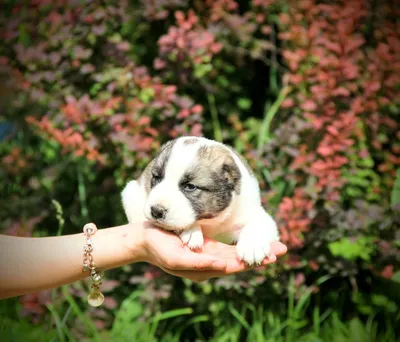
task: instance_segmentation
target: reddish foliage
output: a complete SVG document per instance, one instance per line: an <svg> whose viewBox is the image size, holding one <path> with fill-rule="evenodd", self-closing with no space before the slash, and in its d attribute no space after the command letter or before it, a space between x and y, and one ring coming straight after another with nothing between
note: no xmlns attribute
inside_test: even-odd
<svg viewBox="0 0 400 342"><path fill-rule="evenodd" d="M187 63L200 64L212 58L216 54L220 52L222 48L222 44L216 41L214 34L204 29L198 25L198 18L193 10L189 10L188 14L186 19L184 12L180 11L175 12L175 17L177 22L177 26L171 26L166 35L161 36L158 42L160 49L160 53L161 59L156 60L157 65L154 65L159 69L164 68L166 64L163 59L167 60L172 58L175 63L181 64L185 62Z"/></svg>
<svg viewBox="0 0 400 342"><path fill-rule="evenodd" d="M292 198L284 197L278 208L277 216L282 222L280 226L281 234L281 240L288 245L289 248L293 248L302 246L303 237L305 232L307 232L310 228L311 219L309 215L314 203L305 194L301 189L297 189L293 197Z"/></svg>
<svg viewBox="0 0 400 342"><path fill-rule="evenodd" d="M288 13L279 14L281 29L279 36L284 46L282 54L289 68L285 77L293 89L281 107L293 111L294 115L307 120L311 127L295 131L301 136L298 146L286 143L285 148L293 148L290 172L295 175L285 176L284 180L295 179L295 189L279 205L277 214L282 224L282 239L291 247L307 247L304 237L310 237L309 243L313 246L323 246L332 241L332 236L338 238L353 235L355 229L362 230L364 234L376 234L373 227L385 228L388 236L393 236L396 225L391 212L389 200L400 159L400 126L395 113L398 107L400 76L398 58L400 51L400 35L394 19L400 14L392 1L377 7L379 20L370 23L371 5L361 0L347 2L341 0L328 3L313 1L293 3ZM309 267L314 271L320 268L318 261L320 249L309 249L316 261L309 262ZM357 204L366 199L375 202L382 208L378 214L371 203L364 209ZM385 263L387 251L380 249L374 263ZM362 29L370 25L372 38L367 39ZM386 267L381 275L388 277L392 274L394 268ZM398 254L390 254L393 259L400 260ZM320 231L305 234L311 228ZM333 262L330 266L332 272L337 267ZM343 207L344 200L350 209ZM282 130L288 129L285 122ZM306 215L312 211L317 215Z"/></svg>
<svg viewBox="0 0 400 342"><path fill-rule="evenodd" d="M394 266L392 265L388 265L381 271L381 275L385 278L390 278L388 279L392 278L392 277L394 273Z"/></svg>
<svg viewBox="0 0 400 342"><path fill-rule="evenodd" d="M1 157L4 167L0 172L5 177L4 200L12 204L0 214L10 234L29 235L46 213L37 215L38 204L49 207L49 192L60 200L70 216L71 230L83 219L72 183L77 183L75 165L80 168L88 195L88 211L95 214L99 225L125 221L119 203L119 189L125 182L138 174L165 140L187 134L198 135L216 133L215 121L219 121L222 138L242 151L260 180L263 203L273 213L275 209L283 240L291 249L284 268L299 268L296 283L304 284L304 266L311 271L338 273L342 276L355 276L360 269L360 259L344 261L330 254L329 243L347 237L371 236L378 242L373 261L384 276L391 276L396 269L400 256L395 244L397 223L393 218L389 201L396 171L400 164L400 133L398 120L399 46L398 9L389 1L372 8L374 2L337 0L329 2L312 0L284 3L271 0L253 0L247 7L235 0L199 1L190 3L180 0L142 1L136 9L125 1L90 4L36 1L14 6L11 12L18 15L6 21L0 32L5 43L0 52L0 67L12 76L12 81L6 80L4 88L15 90L7 119L20 125L17 115L25 116L24 137L5 147ZM272 121L267 139L261 135L262 113L256 102L275 101L281 78L290 91ZM262 90L263 95L252 94L258 70L264 71L266 64L271 73L260 78L273 80L276 73L277 86ZM150 268L140 279L155 291L162 274ZM28 297L24 303L35 312L42 310L34 297ZM97 310L98 326L104 326L104 312ZM155 300L173 295L170 290L163 289ZM16 205L26 198L33 204L26 204L23 211ZM72 161L74 166L61 171L63 163ZM111 299L105 304L111 309L117 304ZM112 209L116 216L101 215ZM244 280L240 285L249 286Z"/></svg>
<svg viewBox="0 0 400 342"><path fill-rule="evenodd" d="M8 155L5 156L1 159L3 167L5 167L10 174L15 175L23 169L27 168L29 164L29 160L27 156L24 155L19 147L16 147L12 148Z"/></svg>
<svg viewBox="0 0 400 342"><path fill-rule="evenodd" d="M21 317L30 317L33 323L39 323L42 319L44 314L47 310L46 305L51 303L51 291L40 291L42 292L32 294L24 295L20 298L20 302L22 307L20 313Z"/></svg>

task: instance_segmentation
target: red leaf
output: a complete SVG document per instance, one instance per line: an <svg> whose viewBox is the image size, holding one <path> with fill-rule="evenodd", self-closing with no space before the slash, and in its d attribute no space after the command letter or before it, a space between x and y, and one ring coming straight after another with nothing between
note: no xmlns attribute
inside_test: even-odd
<svg viewBox="0 0 400 342"><path fill-rule="evenodd" d="M288 98L284 100L281 105L282 108L288 108L293 107L294 103L293 99L289 98Z"/></svg>
<svg viewBox="0 0 400 342"><path fill-rule="evenodd" d="M337 88L331 93L335 96L342 96L346 97L350 96L350 91L347 89L343 87L338 87L340 88Z"/></svg>
<svg viewBox="0 0 400 342"><path fill-rule="evenodd" d="M346 45L344 46L344 50L345 54L347 54L357 49L362 46L365 42L364 38L362 37L355 37L357 38L350 39L348 40Z"/></svg>
<svg viewBox="0 0 400 342"><path fill-rule="evenodd" d="M182 109L178 114L177 117L181 119L186 118L190 115L190 110L186 109Z"/></svg>
<svg viewBox="0 0 400 342"><path fill-rule="evenodd" d="M184 13L181 11L176 11L175 13L175 17L177 20L178 21L183 21L185 18Z"/></svg>
<svg viewBox="0 0 400 342"><path fill-rule="evenodd" d="M196 105L191 108L192 113L201 113L203 111L203 107L200 105Z"/></svg>
<svg viewBox="0 0 400 342"><path fill-rule="evenodd" d="M381 85L379 81L369 81L371 82L366 82L364 83L364 87L366 91L367 92L371 94L371 93L375 93L377 91L381 88Z"/></svg>
<svg viewBox="0 0 400 342"><path fill-rule="evenodd" d="M270 34L272 31L271 27L266 25L263 25L261 29L261 32L266 35Z"/></svg>
<svg viewBox="0 0 400 342"><path fill-rule="evenodd" d="M323 156L326 156L331 155L335 152L334 151L331 147L325 146L320 146L317 150L317 152Z"/></svg>
<svg viewBox="0 0 400 342"><path fill-rule="evenodd" d="M279 15L279 19L281 23L285 25L290 23L291 20L290 19L289 15L285 13L280 13Z"/></svg>
<svg viewBox="0 0 400 342"><path fill-rule="evenodd" d="M301 109L305 110L306 111L315 111L317 108L317 106L315 102L311 100L306 100L305 102L301 104Z"/></svg>
<svg viewBox="0 0 400 342"><path fill-rule="evenodd" d="M339 54L343 51L342 50L339 43L331 42L333 41L326 40L324 43L325 46L330 50L338 54Z"/></svg>
<svg viewBox="0 0 400 342"><path fill-rule="evenodd" d="M337 128L333 126L329 126L328 125L327 130L331 135L335 136L339 136L340 133L339 132Z"/></svg>
<svg viewBox="0 0 400 342"><path fill-rule="evenodd" d="M146 116L143 116L138 119L137 124L140 126L145 126L149 124L151 120L150 117Z"/></svg>
<svg viewBox="0 0 400 342"><path fill-rule="evenodd" d="M394 273L393 269L393 265L387 265L383 270L381 273L381 274L384 278L388 278L390 279L392 278Z"/></svg>
<svg viewBox="0 0 400 342"><path fill-rule="evenodd" d="M310 260L309 263L310 268L314 271L316 271L320 268L319 267L318 263L313 260Z"/></svg>
<svg viewBox="0 0 400 342"><path fill-rule="evenodd" d="M154 68L157 70L163 69L166 65L166 62L159 58L156 58L154 61Z"/></svg>

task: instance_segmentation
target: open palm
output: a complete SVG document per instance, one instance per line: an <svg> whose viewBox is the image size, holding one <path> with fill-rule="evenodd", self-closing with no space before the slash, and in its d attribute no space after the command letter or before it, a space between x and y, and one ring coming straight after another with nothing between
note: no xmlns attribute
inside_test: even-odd
<svg viewBox="0 0 400 342"><path fill-rule="evenodd" d="M194 252L184 245L179 237L169 232L148 225L145 229L145 261L155 265L167 272L176 276L188 278L194 281L203 281L212 278L241 272L252 269L237 257L236 250L236 246L228 245L205 237L204 245L201 251ZM274 241L271 245L271 256L263 261L262 265L266 265L276 261L276 256L286 254L287 248L284 244Z"/></svg>

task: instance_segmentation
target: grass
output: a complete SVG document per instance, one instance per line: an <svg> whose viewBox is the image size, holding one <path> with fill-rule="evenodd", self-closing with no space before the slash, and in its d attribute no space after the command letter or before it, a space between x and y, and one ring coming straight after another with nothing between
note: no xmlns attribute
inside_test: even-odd
<svg viewBox="0 0 400 342"><path fill-rule="evenodd" d="M268 310L262 305L254 305L250 303L239 309L235 308L233 303L229 303L224 319L225 325L215 326L212 336L203 337L202 324L212 325L212 319L207 315L193 315L193 308L182 308L161 313L157 313L150 319L143 320L144 307L140 303L141 290L136 291L124 300L116 312L112 327L108 330L99 331L92 320L80 309L86 305L70 295L67 285L62 288L63 298L64 303L54 303L47 306L51 313L53 325L50 329L32 325L23 320L13 320L5 316L0 321L0 341L49 341L53 342L72 341L107 341L164 342L185 341L185 336L197 336L195 341L226 342L326 342L394 342L399 340L395 333L395 328L389 321L384 328L379 331L377 320L372 316L365 322L356 317L347 321L342 321L339 313L328 310L321 313L319 307L310 308L312 288L306 291L299 298L295 298L294 283L293 277L289 284L286 314L282 314ZM77 324L84 327L86 338L73 336L72 327ZM329 278L323 277L314 286L318 286Z"/></svg>

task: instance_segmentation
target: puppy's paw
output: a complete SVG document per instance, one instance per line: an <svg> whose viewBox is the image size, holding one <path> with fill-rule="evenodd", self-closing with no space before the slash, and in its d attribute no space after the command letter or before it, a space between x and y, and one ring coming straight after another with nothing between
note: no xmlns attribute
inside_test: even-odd
<svg viewBox="0 0 400 342"><path fill-rule="evenodd" d="M247 263L250 266L256 265L260 265L265 258L270 256L270 241L266 240L259 240L252 238L243 238L238 240L237 247L237 253L240 259Z"/></svg>
<svg viewBox="0 0 400 342"><path fill-rule="evenodd" d="M240 259L247 263L249 266L260 265L266 257L271 257L271 248L270 246L273 241L279 240L277 233L276 223L269 216L268 220L264 220L257 222L252 222L246 225L241 232L237 244L237 253Z"/></svg>
<svg viewBox="0 0 400 342"><path fill-rule="evenodd" d="M191 228L191 229L183 231L180 235L180 237L183 243L187 245L191 250L197 250L202 248L204 243L204 240L202 232L200 228Z"/></svg>

